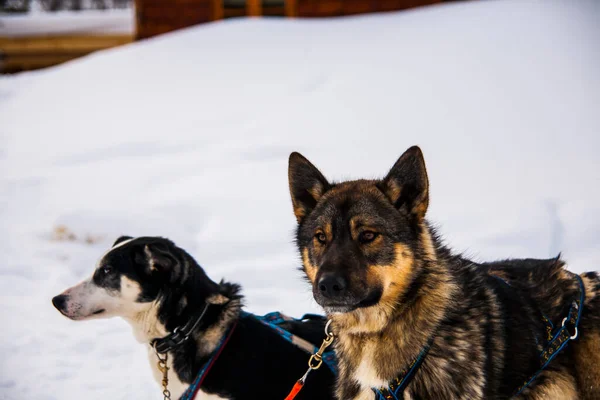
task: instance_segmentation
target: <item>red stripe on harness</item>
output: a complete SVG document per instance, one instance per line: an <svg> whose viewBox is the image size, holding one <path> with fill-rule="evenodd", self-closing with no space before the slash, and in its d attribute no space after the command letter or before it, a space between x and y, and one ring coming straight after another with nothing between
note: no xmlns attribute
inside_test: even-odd
<svg viewBox="0 0 600 400"><path fill-rule="evenodd" d="M207 367L204 374L199 382L196 387L193 393L191 398L194 399L204 380L208 374L210 370L218 358L225 347L227 343L231 337L237 325L237 321L236 320L229 333L214 356L212 358L209 365Z"/></svg>

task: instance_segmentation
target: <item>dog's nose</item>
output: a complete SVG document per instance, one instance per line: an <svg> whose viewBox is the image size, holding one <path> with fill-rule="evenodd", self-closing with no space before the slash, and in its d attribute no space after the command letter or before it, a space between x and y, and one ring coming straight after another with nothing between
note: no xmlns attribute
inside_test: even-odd
<svg viewBox="0 0 600 400"><path fill-rule="evenodd" d="M319 291L324 297L331 298L341 297L346 294L347 282L343 277L336 274L325 274L319 279L318 286Z"/></svg>
<svg viewBox="0 0 600 400"><path fill-rule="evenodd" d="M57 295L52 299L52 303L56 309L63 312L66 304L67 296L63 295Z"/></svg>

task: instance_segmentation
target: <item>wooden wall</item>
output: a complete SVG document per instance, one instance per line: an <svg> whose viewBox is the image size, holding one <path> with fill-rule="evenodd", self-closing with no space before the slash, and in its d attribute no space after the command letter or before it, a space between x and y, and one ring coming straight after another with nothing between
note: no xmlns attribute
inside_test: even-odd
<svg viewBox="0 0 600 400"><path fill-rule="evenodd" d="M214 0L136 0L136 15L137 31L136 35L138 39L146 38L171 31L222 18L222 3Z"/></svg>
<svg viewBox="0 0 600 400"><path fill-rule="evenodd" d="M348 15L379 12L400 10L443 2L441 0L297 0L297 15L301 17L327 17Z"/></svg>
<svg viewBox="0 0 600 400"><path fill-rule="evenodd" d="M444 2L444 0L281 0L281 6L274 5L272 0L265 4L260 0L246 0L244 8L224 6L224 0L136 0L137 20L137 38L144 38L201 23L216 20L224 17L248 15L252 16L265 15L284 15L290 17L328 17L398 10Z"/></svg>
<svg viewBox="0 0 600 400"><path fill-rule="evenodd" d="M77 36L44 36L22 37L0 37L0 73L15 72L37 69L59 64L91 53L95 51L130 43L134 38L130 35L79 35Z"/></svg>

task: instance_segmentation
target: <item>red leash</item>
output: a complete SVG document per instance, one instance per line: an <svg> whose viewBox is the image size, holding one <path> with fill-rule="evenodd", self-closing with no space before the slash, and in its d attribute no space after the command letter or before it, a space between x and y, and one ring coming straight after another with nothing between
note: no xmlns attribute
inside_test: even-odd
<svg viewBox="0 0 600 400"><path fill-rule="evenodd" d="M310 368L305 375L299 380L297 381L290 392L285 399L286 400L293 400L301 390L303 388L305 381L306 377L311 370Z"/></svg>
<svg viewBox="0 0 600 400"><path fill-rule="evenodd" d="M320 368L323 362L322 355L327 347L331 345L334 339L334 335L329 331L329 326L332 320L329 320L325 327L326 338L322 342L321 346L316 353L311 356L308 362L309 368L305 373L294 385L292 389L285 399L286 400L293 400L298 394L302 389L304 385L309 374L312 370L316 370Z"/></svg>

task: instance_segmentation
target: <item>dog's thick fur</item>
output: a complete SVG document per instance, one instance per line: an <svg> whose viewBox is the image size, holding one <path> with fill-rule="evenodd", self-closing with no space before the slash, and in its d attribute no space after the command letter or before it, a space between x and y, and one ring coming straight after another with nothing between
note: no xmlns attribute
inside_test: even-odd
<svg viewBox="0 0 600 400"><path fill-rule="evenodd" d="M173 399L178 399L196 377L202 367L213 354L220 341L237 320L236 326L229 340L206 377L195 399L283 399L306 370L309 355L252 316L241 315L242 299L238 285L222 282L218 284L211 280L191 256L168 240L157 237L121 237L99 261L91 278L65 291L53 299L53 304L64 315L74 320L121 316L132 325L136 338L146 345L155 378L160 384L162 376L156 365L158 360L150 344L153 339L162 338L194 317L209 303L207 311L201 323L192 333L190 340L169 352L169 387ZM322 368L310 376L304 389L300 392L299 399L330 399L333 395L335 377L328 368ZM324 339L324 320L312 320L287 322L281 327L317 345Z"/></svg>
<svg viewBox="0 0 600 400"><path fill-rule="evenodd" d="M425 219L429 201L429 185L422 153L417 146L405 152L383 180L359 180L332 184L305 158L296 152L290 156L289 171L290 192L298 226L296 237L306 275L312 284L314 297L332 319L340 372L337 388L338 399L373 399L372 387L385 386L413 362L430 340L431 348L404 393L405 399L507 399L539 368L539 357L547 336L543 313L557 326L566 315L571 302L579 293L577 281L559 258L548 260L510 260L493 263L478 264L449 250ZM530 399L600 399L600 278L596 272L581 274L587 292L578 336L519 397Z"/></svg>

